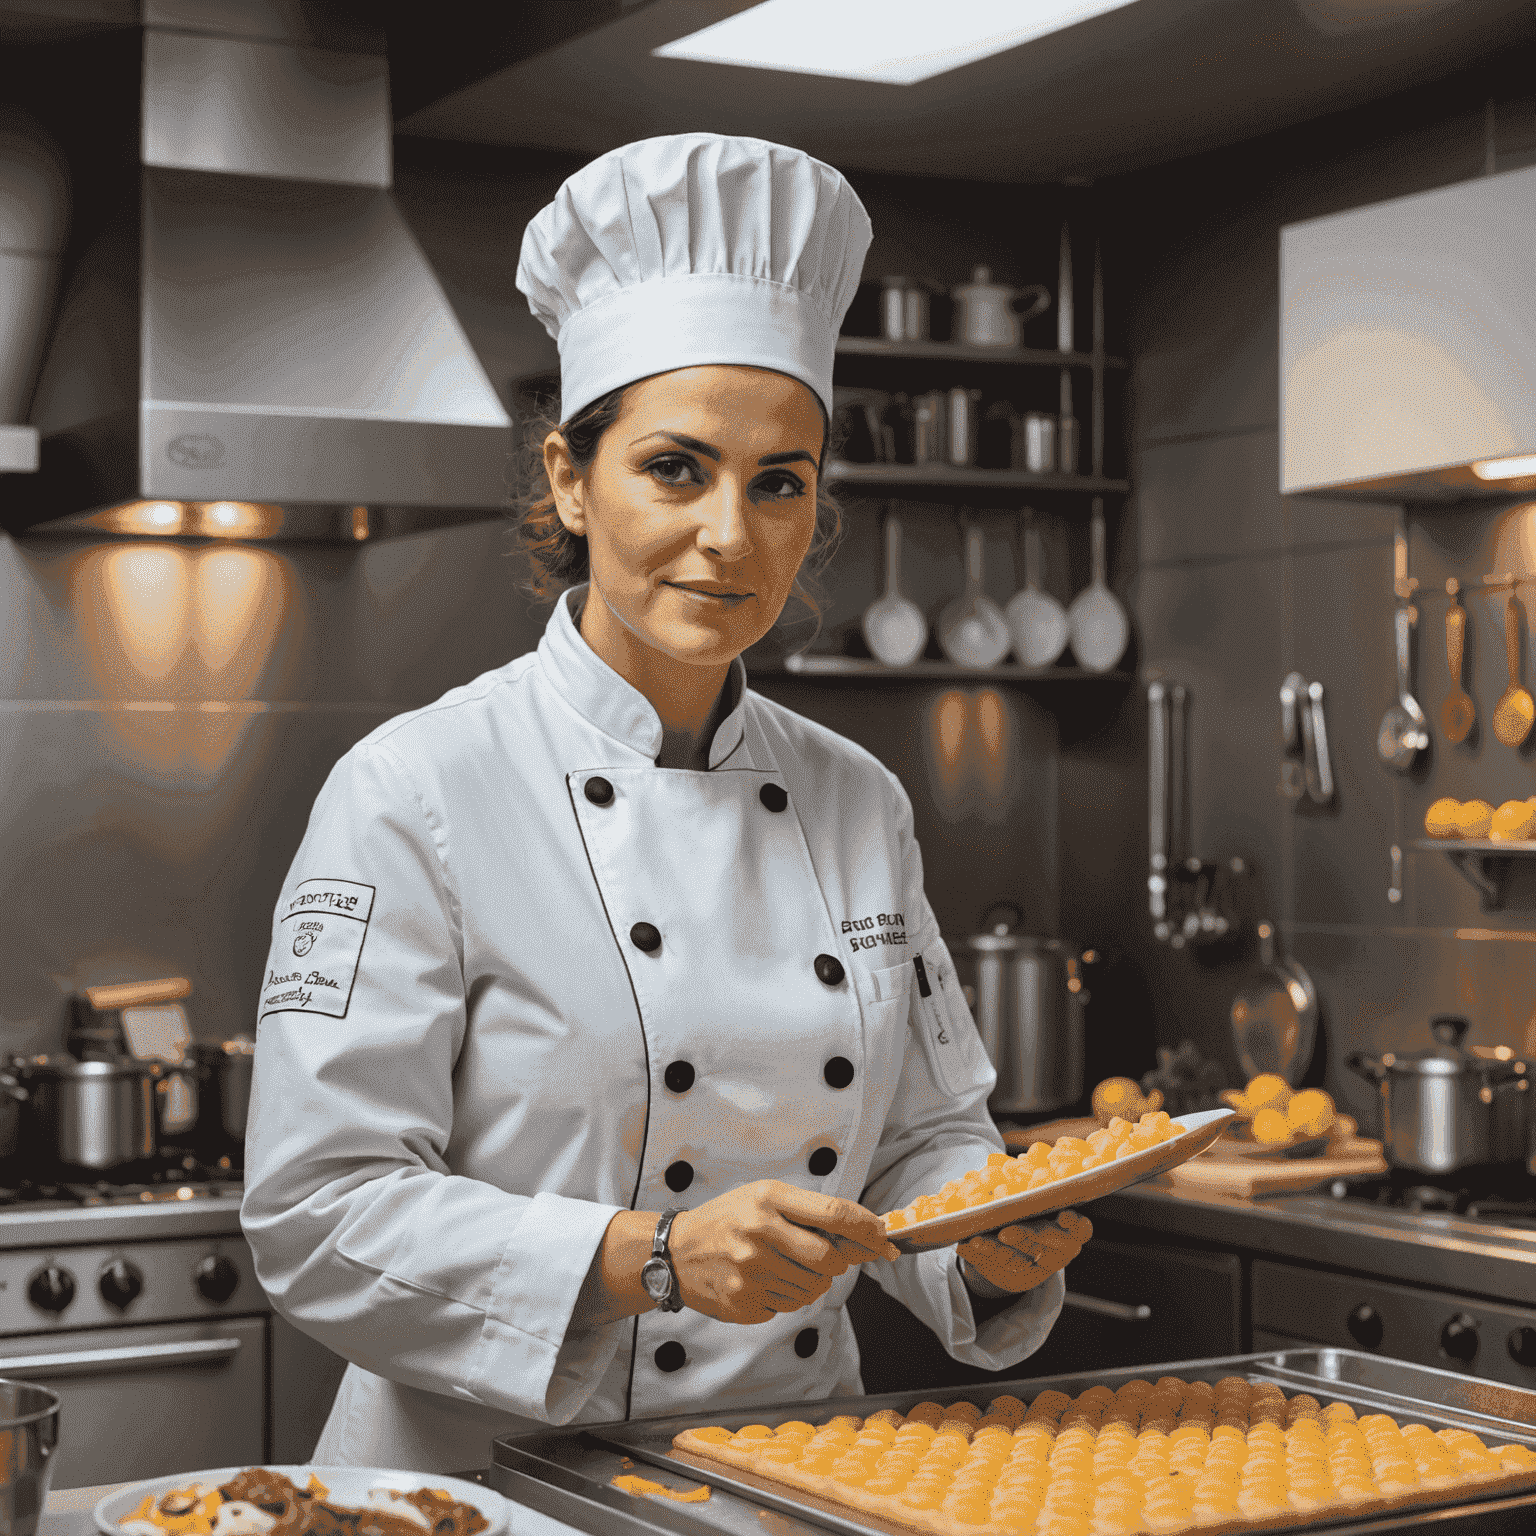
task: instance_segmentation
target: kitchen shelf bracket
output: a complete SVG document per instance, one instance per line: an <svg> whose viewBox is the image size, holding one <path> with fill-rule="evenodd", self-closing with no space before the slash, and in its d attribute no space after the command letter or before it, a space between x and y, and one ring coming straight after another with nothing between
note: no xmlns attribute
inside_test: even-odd
<svg viewBox="0 0 1536 1536"><path fill-rule="evenodd" d="M1505 884L1511 867L1516 858L1536 855L1536 840L1515 841L1422 839L1414 843L1413 847L1444 853L1457 870L1481 895L1487 908L1496 908L1502 905Z"/></svg>

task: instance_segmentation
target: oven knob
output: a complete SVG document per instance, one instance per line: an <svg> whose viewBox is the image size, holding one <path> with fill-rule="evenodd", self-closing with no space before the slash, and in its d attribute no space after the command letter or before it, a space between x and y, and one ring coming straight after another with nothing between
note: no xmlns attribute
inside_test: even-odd
<svg viewBox="0 0 1536 1536"><path fill-rule="evenodd" d="M28 1285L28 1296L32 1304L43 1311L61 1313L73 1301L76 1291L76 1283L70 1272L55 1265L49 1265L34 1276Z"/></svg>
<svg viewBox="0 0 1536 1536"><path fill-rule="evenodd" d="M208 1255L195 1267L193 1278L198 1291L206 1299L212 1302L221 1303L228 1300L238 1287L240 1276L238 1269L228 1258L217 1255Z"/></svg>
<svg viewBox="0 0 1536 1536"><path fill-rule="evenodd" d="M1478 1352L1479 1342L1476 1319L1464 1314L1459 1314L1446 1322L1441 1331L1440 1342L1442 1351L1450 1358L1465 1363L1472 1361Z"/></svg>
<svg viewBox="0 0 1536 1536"><path fill-rule="evenodd" d="M1364 1348L1373 1350L1380 1346L1384 1336L1384 1323L1379 1313L1368 1304L1361 1304L1350 1313L1347 1320L1347 1328L1352 1338Z"/></svg>
<svg viewBox="0 0 1536 1536"><path fill-rule="evenodd" d="M123 1311L141 1294L143 1287L143 1273L132 1263L123 1259L116 1259L102 1273L99 1280L99 1289L102 1297L110 1305Z"/></svg>
<svg viewBox="0 0 1536 1536"><path fill-rule="evenodd" d="M1516 1363L1526 1367L1536 1367L1536 1330L1528 1326L1513 1330L1508 1336L1507 1345L1509 1355Z"/></svg>

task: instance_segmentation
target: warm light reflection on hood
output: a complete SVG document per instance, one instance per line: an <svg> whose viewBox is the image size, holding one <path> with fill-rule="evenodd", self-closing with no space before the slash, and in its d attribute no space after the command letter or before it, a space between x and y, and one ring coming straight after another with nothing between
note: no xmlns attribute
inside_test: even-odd
<svg viewBox="0 0 1536 1536"><path fill-rule="evenodd" d="M280 506L233 501L187 502L140 500L108 508L85 519L86 524L118 535L189 536L240 539L270 538L282 528L284 514Z"/></svg>
<svg viewBox="0 0 1536 1536"><path fill-rule="evenodd" d="M1004 814L1011 772L1015 766L1013 720L1008 705L996 688L983 688L973 693L952 688L939 695L931 708L926 739L930 778L939 807L948 821L979 814L990 820Z"/></svg>
<svg viewBox="0 0 1536 1536"><path fill-rule="evenodd" d="M288 563L269 551L238 545L191 547L178 543L133 543L96 546L84 552L71 573L71 595L97 696L115 706L102 711L103 728L115 738L117 752L129 755L156 777L196 787L218 776L258 711L246 703L265 680L271 654L294 599Z"/></svg>

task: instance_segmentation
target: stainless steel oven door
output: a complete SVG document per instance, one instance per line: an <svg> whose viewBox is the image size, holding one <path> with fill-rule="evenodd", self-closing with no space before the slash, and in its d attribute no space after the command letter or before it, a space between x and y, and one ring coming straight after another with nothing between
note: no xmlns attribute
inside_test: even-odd
<svg viewBox="0 0 1536 1536"><path fill-rule="evenodd" d="M258 1464L265 1458L266 1320L259 1316L204 1322L127 1327L0 1339L0 1376L25 1379L48 1386L62 1397L59 1443L52 1482L56 1489L128 1481L182 1471Z"/></svg>

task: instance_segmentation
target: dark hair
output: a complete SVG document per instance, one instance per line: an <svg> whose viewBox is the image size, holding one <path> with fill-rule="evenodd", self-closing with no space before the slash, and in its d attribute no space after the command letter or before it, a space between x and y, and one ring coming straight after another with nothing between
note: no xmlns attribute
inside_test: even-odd
<svg viewBox="0 0 1536 1536"><path fill-rule="evenodd" d="M588 580L590 573L587 539L571 533L560 520L544 463L543 444L550 432L558 431L564 439L575 468L584 473L594 460L602 435L616 421L624 406L624 386L589 404L564 423L559 423L546 411L529 413L523 433L521 491L514 503L517 532L530 562L529 591L540 600L551 601L567 586ZM832 445L824 407L824 444L818 468L815 529L807 556L790 592L819 623L822 599L814 579L832 555L842 531L841 508L826 485L822 471Z"/></svg>

